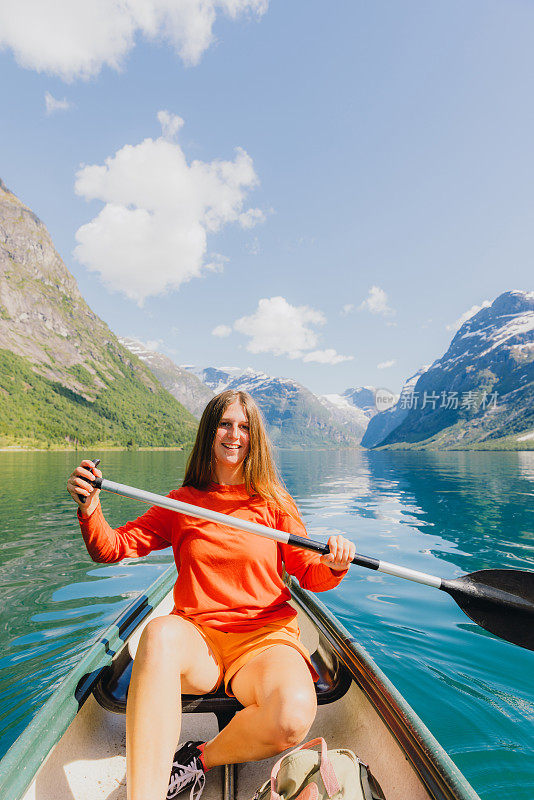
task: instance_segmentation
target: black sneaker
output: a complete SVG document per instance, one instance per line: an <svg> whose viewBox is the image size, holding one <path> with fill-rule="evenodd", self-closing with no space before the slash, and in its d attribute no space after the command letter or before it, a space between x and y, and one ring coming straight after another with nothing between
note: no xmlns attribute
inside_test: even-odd
<svg viewBox="0 0 534 800"><path fill-rule="evenodd" d="M190 800L198 800L200 797L204 788L205 780L205 772L200 757L201 753L198 747L202 742L188 741L175 752L166 799L172 800L185 789L191 788L190 796Z"/></svg>

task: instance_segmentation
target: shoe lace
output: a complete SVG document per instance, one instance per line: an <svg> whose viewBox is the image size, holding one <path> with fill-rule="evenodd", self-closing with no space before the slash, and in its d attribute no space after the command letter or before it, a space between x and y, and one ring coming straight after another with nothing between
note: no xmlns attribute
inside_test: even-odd
<svg viewBox="0 0 534 800"><path fill-rule="evenodd" d="M191 779L193 779L193 784L191 785L190 800L198 800L202 793L205 783L205 772L193 762L186 765L176 765L177 771L172 776L168 789L167 797L174 797L180 791L189 786Z"/></svg>

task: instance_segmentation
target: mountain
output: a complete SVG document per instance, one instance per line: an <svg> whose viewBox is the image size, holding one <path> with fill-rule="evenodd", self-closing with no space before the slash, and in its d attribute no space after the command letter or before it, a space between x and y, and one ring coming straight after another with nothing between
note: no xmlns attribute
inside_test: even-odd
<svg viewBox="0 0 534 800"><path fill-rule="evenodd" d="M378 426L384 423L386 411L374 418L363 440L365 446L427 447L433 449L454 448L531 447L534 442L534 292L510 291L502 294L488 307L484 308L461 326L443 357L435 361L400 398L396 408L398 424L393 428L385 425L383 439L378 436Z"/></svg>
<svg viewBox="0 0 534 800"><path fill-rule="evenodd" d="M250 369L243 369L236 367L216 368L212 367L202 368L197 368L189 365L182 367L196 376L213 391L214 394L218 394L227 388L230 382L238 378L242 375L249 374L251 375L256 374Z"/></svg>
<svg viewBox="0 0 534 800"><path fill-rule="evenodd" d="M398 402L394 405L385 411L375 414L369 422L361 441L362 447L371 448L380 444L392 431L398 427L408 414L408 409ZM413 392L420 376L428 370L430 366L423 366L415 375L410 377L405 383L401 391L401 397L407 397Z"/></svg>
<svg viewBox="0 0 534 800"><path fill-rule="evenodd" d="M214 396L214 392L194 374L190 371L175 364L169 357L148 348L136 339L119 337L119 341L132 353L139 357L147 366L164 388L198 419L199 419L208 401Z"/></svg>
<svg viewBox="0 0 534 800"><path fill-rule="evenodd" d="M320 396L319 399L330 412L335 420L349 431L360 441L371 419L377 412L375 401L375 387L348 388L343 394L329 394Z"/></svg>
<svg viewBox="0 0 534 800"><path fill-rule="evenodd" d="M75 443L85 447L100 445L133 446L184 446L193 441L197 420L164 389L145 365L125 348L85 302L74 279L61 260L43 222L0 182L0 446L65 446Z"/></svg>
<svg viewBox="0 0 534 800"><path fill-rule="evenodd" d="M354 407L362 409L370 418L376 414L376 405L375 398L376 388L371 386L364 386L362 387L350 388L345 391L342 396L344 398Z"/></svg>
<svg viewBox="0 0 534 800"><path fill-rule="evenodd" d="M271 439L275 445L285 448L348 446L355 446L361 438L363 428L348 426L337 419L330 408L310 391L295 381L290 379L269 376L264 373L248 369L243 370L233 367L221 369L210 367L194 371L215 393L227 389L248 391L256 401L264 416ZM190 371L195 368L187 367Z"/></svg>

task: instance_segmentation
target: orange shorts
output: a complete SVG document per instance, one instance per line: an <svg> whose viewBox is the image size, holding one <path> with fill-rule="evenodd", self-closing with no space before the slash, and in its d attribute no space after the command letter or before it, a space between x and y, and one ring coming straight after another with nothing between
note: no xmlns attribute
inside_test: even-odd
<svg viewBox="0 0 534 800"><path fill-rule="evenodd" d="M227 695L234 696L230 687L231 680L240 669L260 653L276 645L287 645L296 649L304 658L314 681L319 678L312 665L309 652L302 643L300 639L300 630L295 618L279 620L251 631L227 632L205 626L201 626L186 617L183 617L194 624L212 651L217 661L219 668L219 676L215 686L209 694L216 692L224 679L225 691Z"/></svg>

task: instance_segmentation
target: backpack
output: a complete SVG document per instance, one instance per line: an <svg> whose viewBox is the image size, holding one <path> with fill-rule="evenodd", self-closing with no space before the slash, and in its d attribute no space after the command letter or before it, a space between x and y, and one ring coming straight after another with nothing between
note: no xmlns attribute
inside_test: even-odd
<svg viewBox="0 0 534 800"><path fill-rule="evenodd" d="M325 739L317 738L302 745L281 758L274 766L270 777L255 794L252 800L385 800L382 790L364 763L349 749L337 749L327 750ZM321 754L308 749L320 744Z"/></svg>

